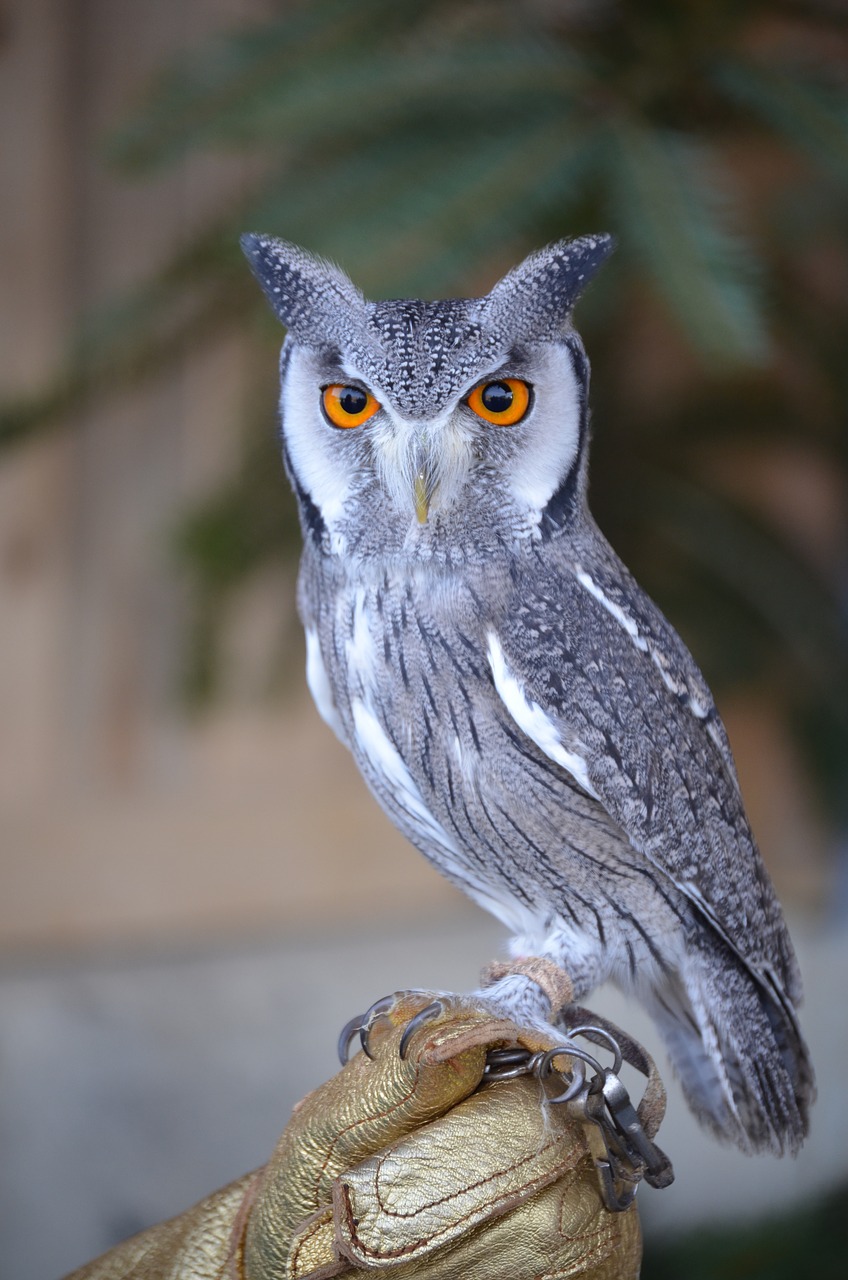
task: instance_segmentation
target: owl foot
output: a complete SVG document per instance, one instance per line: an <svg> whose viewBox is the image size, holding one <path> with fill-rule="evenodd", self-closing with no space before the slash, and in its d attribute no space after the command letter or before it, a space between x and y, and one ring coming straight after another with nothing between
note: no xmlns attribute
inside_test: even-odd
<svg viewBox="0 0 848 1280"><path fill-rule="evenodd" d="M374 1059L370 1044L370 1035L376 1020L387 1013L395 997L383 997L372 1005L364 1015L355 1015L343 1028L340 1034L337 1047L341 1065L346 1065L352 1041L358 1034L361 1046L367 1057ZM420 1026L427 1021L440 1015L444 1010L444 1005L441 999L435 999L421 1009L412 1017L405 1027L398 1046L398 1052L401 1059L406 1058L410 1040Z"/></svg>
<svg viewBox="0 0 848 1280"><path fill-rule="evenodd" d="M664 1113L665 1094L652 1060L637 1043L610 1023L573 1004L565 1012L566 1031L556 1030L545 1022L529 1023L515 1017L515 979L531 983L523 973L498 976L492 986L468 997L444 992L403 991L384 997L346 1024L339 1038L339 1054L343 1064L357 1035L365 1055L372 1059L393 1055L399 1069L408 1058L418 1063L466 1059L469 1052L474 1058L480 1086L528 1075L539 1081L545 1104L571 1104L585 1123L588 1147L594 1158L607 1208L621 1210L629 1206L641 1178L658 1188L673 1181L672 1165L652 1140ZM648 1078L643 1098L634 1106L619 1076L625 1061ZM545 1012L550 1016L552 1002L545 997ZM599 1060L610 1056L611 1066ZM523 998L517 1013L524 1013Z"/></svg>
<svg viewBox="0 0 848 1280"><path fill-rule="evenodd" d="M407 1018L408 1023L414 1022L429 1005L435 1003L431 998L421 1001L419 997L426 997L430 994L416 989L404 992L396 992L378 999L362 1014L354 1015L343 1027L337 1040L337 1052L342 1066L347 1064L352 1043L358 1037L362 1050L368 1058L373 1059L371 1037L379 1023L380 1031L388 1027L402 1025L397 1016L399 1010L413 1009L412 1016ZM403 1049L409 1044L407 1039Z"/></svg>
<svg viewBox="0 0 848 1280"><path fill-rule="evenodd" d="M398 1011L413 1010L398 1045L400 1057L405 1058L411 1039L422 1025L444 1013L448 1001L455 1014L457 1001L462 1001L488 1017L525 1027L532 1027L552 1044L556 1042L558 1035L553 1023L572 999L573 989L569 976L551 961L534 957L508 962L491 962L481 974L483 988L466 997L445 994L436 995L418 990L393 993L374 1002L364 1014L353 1016L342 1029L336 1045L342 1066L346 1064L352 1043L357 1036L367 1057L372 1058L371 1038L376 1028L385 1028L388 1023L399 1026Z"/></svg>
<svg viewBox="0 0 848 1280"><path fill-rule="evenodd" d="M524 957L507 962L495 961L488 964L481 974L482 989L479 994L488 1003L493 1003L514 1020L522 1024L528 1023L556 1037L557 1033L554 1025L573 1001L574 989L569 975L555 963L543 957Z"/></svg>
<svg viewBox="0 0 848 1280"><path fill-rule="evenodd" d="M398 1055L405 1060L413 1036L424 1024L448 1012L455 1018L461 1006L468 1006L468 1011L486 1020L504 1021L505 1012L486 999L476 1000L446 993L433 993L414 989L394 993L376 1000L364 1014L355 1015L343 1027L338 1038L337 1049L341 1064L346 1066L353 1041L358 1038L362 1049L368 1058L374 1059L374 1042L393 1029L403 1028L398 1045Z"/></svg>

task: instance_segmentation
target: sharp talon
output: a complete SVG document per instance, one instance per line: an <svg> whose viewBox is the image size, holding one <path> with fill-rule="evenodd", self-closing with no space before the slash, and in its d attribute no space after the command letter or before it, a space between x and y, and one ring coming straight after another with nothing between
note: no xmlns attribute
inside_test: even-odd
<svg viewBox="0 0 848 1280"><path fill-rule="evenodd" d="M440 1000L435 1000L417 1013L410 1021L403 1032L399 1046L399 1055L401 1059L405 1059L410 1040L421 1025L442 1013L444 1006Z"/></svg>
<svg viewBox="0 0 848 1280"><path fill-rule="evenodd" d="M543 1080L555 1070L553 1064L556 1058L564 1054L572 1058L572 1072L569 1078L562 1072L557 1073L564 1079L568 1078L569 1082L565 1092L549 1099L550 1103L565 1103L578 1096L585 1086L585 1069L583 1063L583 1058L579 1050L575 1053L570 1045L560 1045L539 1056L536 1073L539 1079Z"/></svg>
<svg viewBox="0 0 848 1280"><path fill-rule="evenodd" d="M370 1050L369 1043L370 1034L377 1019L391 1008L395 999L394 995L384 997L373 1003L363 1016L358 1028L361 1047L368 1058L373 1060L374 1056Z"/></svg>
<svg viewBox="0 0 848 1280"><path fill-rule="evenodd" d="M356 1015L343 1026L337 1041L337 1052L342 1066L347 1065L350 1046L353 1039L360 1030L364 1021L364 1015Z"/></svg>
<svg viewBox="0 0 848 1280"><path fill-rule="evenodd" d="M575 1069L569 1085L563 1093L547 1100L552 1104L560 1104L568 1102L577 1097L583 1090L585 1083L585 1073L581 1064L575 1064Z"/></svg>

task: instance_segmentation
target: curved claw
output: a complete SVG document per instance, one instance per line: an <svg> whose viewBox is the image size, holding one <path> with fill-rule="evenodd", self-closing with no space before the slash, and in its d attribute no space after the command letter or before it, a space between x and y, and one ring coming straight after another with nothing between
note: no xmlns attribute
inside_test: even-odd
<svg viewBox="0 0 848 1280"><path fill-rule="evenodd" d="M583 1063L585 1059L578 1049L575 1054L570 1045L559 1045L540 1056L535 1072L540 1080L543 1080L554 1071L553 1063L558 1056L566 1055L572 1058L573 1066L569 1082L565 1091L561 1094L548 1100L552 1103L562 1103L567 1102L579 1095L585 1085L585 1069ZM564 1079L567 1078L563 1072L558 1072Z"/></svg>
<svg viewBox="0 0 848 1280"><path fill-rule="evenodd" d="M585 1081L585 1076L582 1067L576 1067L571 1082L563 1093L548 1099L551 1104L560 1104L568 1102L579 1096L584 1087Z"/></svg>
<svg viewBox="0 0 848 1280"><path fill-rule="evenodd" d="M339 1035L337 1043L337 1052L342 1066L346 1065L348 1061L350 1045L355 1036L360 1032L364 1022L365 1015L356 1015L344 1025Z"/></svg>
<svg viewBox="0 0 848 1280"><path fill-rule="evenodd" d="M399 1055L401 1059L405 1059L410 1040L420 1026L442 1013L444 1008L442 1001L437 999L418 1012L407 1025L400 1040L399 1049Z"/></svg>
<svg viewBox="0 0 848 1280"><path fill-rule="evenodd" d="M374 1024L379 1016L387 1012L392 1006L395 999L394 995L385 996L373 1003L363 1016L358 1029L362 1049L368 1058L373 1060L374 1056L370 1051L369 1038Z"/></svg>

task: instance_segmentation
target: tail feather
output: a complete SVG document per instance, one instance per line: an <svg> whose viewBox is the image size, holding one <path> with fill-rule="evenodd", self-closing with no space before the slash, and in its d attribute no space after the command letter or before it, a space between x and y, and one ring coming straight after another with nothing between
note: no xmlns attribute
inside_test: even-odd
<svg viewBox="0 0 848 1280"><path fill-rule="evenodd" d="M796 1153L807 1133L809 1109L815 1095L814 1077L807 1050L788 999L771 991L767 982L760 982L720 940L711 940L708 950L690 949L682 973L655 990L650 1005L687 1099L697 1117L721 1139L733 1142L746 1152Z"/></svg>

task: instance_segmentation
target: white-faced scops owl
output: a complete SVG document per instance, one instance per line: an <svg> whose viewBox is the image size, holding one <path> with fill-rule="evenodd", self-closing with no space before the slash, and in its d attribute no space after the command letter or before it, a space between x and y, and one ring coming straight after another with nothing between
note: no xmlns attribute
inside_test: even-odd
<svg viewBox="0 0 848 1280"><path fill-rule="evenodd" d="M341 270L288 243L262 236L244 237L244 252L287 333L281 356L281 413L285 464L297 498L305 538L298 601L307 637L307 680L321 714L353 754L372 792L395 824L440 871L510 928L514 954L545 956L569 973L577 999L607 979L638 996L654 1016L691 1106L704 1124L746 1150L796 1151L806 1132L813 1076L796 1017L801 985L787 929L746 818L727 737L704 679L678 635L629 574L594 522L587 505L589 365L571 318L574 301L612 248L610 236L598 235L555 244L529 257L480 299L367 301Z"/></svg>

